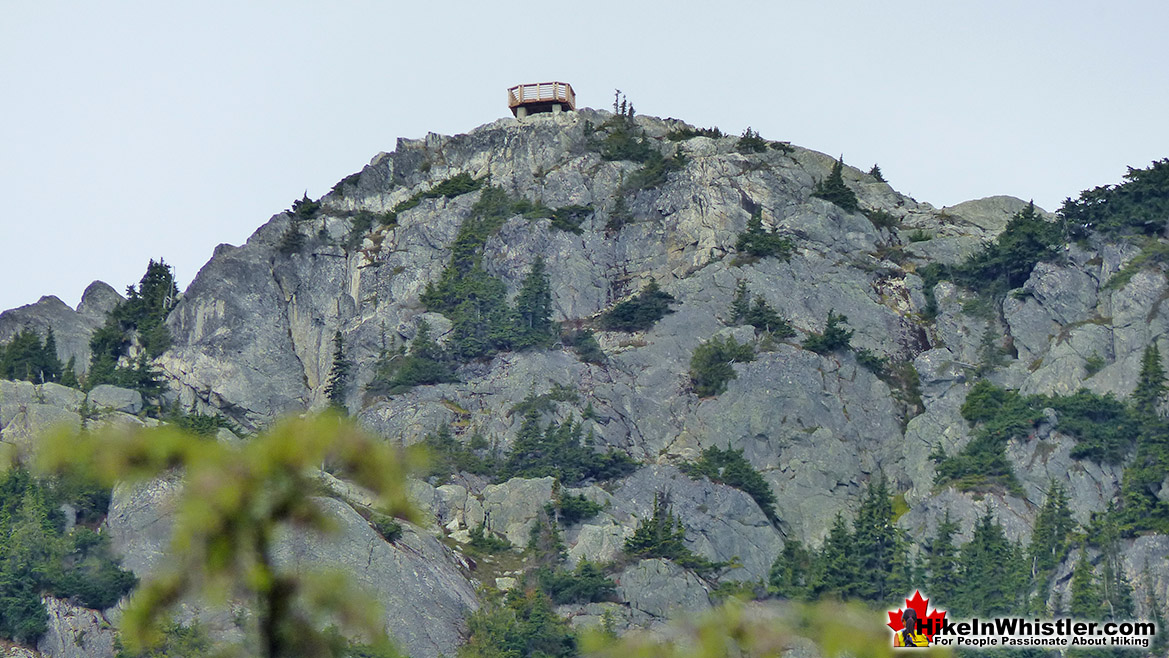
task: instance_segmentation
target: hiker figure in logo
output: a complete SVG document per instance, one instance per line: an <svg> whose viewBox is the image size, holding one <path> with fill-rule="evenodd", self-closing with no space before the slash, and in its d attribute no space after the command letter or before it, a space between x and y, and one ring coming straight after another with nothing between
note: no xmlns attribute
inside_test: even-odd
<svg viewBox="0 0 1169 658"><path fill-rule="evenodd" d="M906 608L902 615L902 620L904 625L903 629L895 634L894 639L894 647L929 647L929 640L925 635L918 632L918 621L916 611L912 608Z"/></svg>

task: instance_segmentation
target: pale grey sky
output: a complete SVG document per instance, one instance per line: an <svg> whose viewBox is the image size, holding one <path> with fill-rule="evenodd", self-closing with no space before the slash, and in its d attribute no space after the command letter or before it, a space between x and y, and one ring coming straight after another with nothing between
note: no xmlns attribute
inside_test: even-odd
<svg viewBox="0 0 1169 658"><path fill-rule="evenodd" d="M894 188L939 207L999 193L1032 199L1049 210L1086 187L1118 182L1127 165L1142 167L1169 154L1169 50L1164 46L1169 2L897 2L526 2L224 1L174 2L0 0L0 231L0 310L55 294L73 306L90 280L102 279L121 289L138 280L152 256L173 264L184 288L220 242L236 244L306 191L315 199L401 137L462 133L507 114L504 89L517 83L562 80L574 85L580 105L609 108L615 87L623 90L642 115L671 116L736 134L751 125L764 136L823 151L866 169L876 161Z"/></svg>

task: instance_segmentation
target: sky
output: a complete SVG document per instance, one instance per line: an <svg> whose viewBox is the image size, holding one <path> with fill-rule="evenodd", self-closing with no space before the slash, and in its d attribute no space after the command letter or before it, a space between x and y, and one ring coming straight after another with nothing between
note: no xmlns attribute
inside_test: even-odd
<svg viewBox="0 0 1169 658"><path fill-rule="evenodd" d="M609 110L615 89L621 89L641 114L677 118L737 135L749 126L763 135L838 156L866 170L876 162L894 189L939 207L1002 193L1032 200L1050 211L1088 187L1119 183L1128 166L1143 167L1169 155L1169 52L1164 42L1169 3L1158 1L806 2L542 2L236 1L0 1L0 310L26 304L50 293L75 306L88 283L99 278L122 290L142 277L149 259L164 258L184 289L219 243L240 244L263 223L305 193L316 199L402 137L462 133L508 115L504 91L514 84L556 80L572 83L580 105Z"/></svg>

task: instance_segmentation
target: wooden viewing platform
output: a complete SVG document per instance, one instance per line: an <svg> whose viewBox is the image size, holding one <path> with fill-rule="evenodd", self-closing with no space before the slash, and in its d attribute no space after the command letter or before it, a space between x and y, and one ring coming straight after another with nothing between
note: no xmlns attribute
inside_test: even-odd
<svg viewBox="0 0 1169 658"><path fill-rule="evenodd" d="M575 95L571 86L563 82L545 82L533 84L518 85L508 89L508 105L515 117L522 118L530 114L548 112L555 112L575 110Z"/></svg>

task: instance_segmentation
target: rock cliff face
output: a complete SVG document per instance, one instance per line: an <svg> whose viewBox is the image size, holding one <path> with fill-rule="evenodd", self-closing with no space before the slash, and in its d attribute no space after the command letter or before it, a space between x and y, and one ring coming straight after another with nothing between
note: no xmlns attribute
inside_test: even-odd
<svg viewBox="0 0 1169 658"><path fill-rule="evenodd" d="M1068 394L1083 388L1124 398L1133 392L1144 347L1162 339L1169 327L1164 273L1141 270L1124 286L1111 290L1103 284L1137 254L1135 248L1107 243L1071 247L1059 259L1038 265L1023 287L1004 302L1000 321L972 311L971 294L945 281L926 292L919 270L930 263L958 263L995 239L1025 202L996 196L941 209L914 200L862 172L845 167L844 180L866 210L887 212L895 222L880 222L812 196L815 185L830 175L832 158L794 146L740 154L734 138L665 139L681 122L638 116L636 125L664 156L684 155L685 163L656 187L633 189L637 163L601 159L593 134L611 114L585 110L490 123L464 135L404 139L322 199L322 210L310 219L280 212L240 246L220 245L168 318L175 345L158 360L181 404L226 415L246 429L260 428L280 415L322 407L338 331L356 368L348 410L385 439L409 444L449 422L464 441L472 428L508 446L520 425L520 415L506 412L530 395L559 386L574 389L579 401L556 405L558 420L591 408L595 445L625 451L643 466L610 487L573 490L605 506L599 515L565 531L568 561L613 559L663 491L687 526L687 547L712 561L735 560L734 580L762 580L787 539L819 544L838 512L851 516L867 483L883 475L909 508L897 523L918 540L931 535L947 509L965 540L979 515L992 508L1012 539L1027 539L1051 481L1065 485L1076 520L1085 522L1117 496L1122 468L1071 458L1072 439L1055 427L1007 447L1023 492L977 495L934 486L936 446L953 455L972 439L960 411L990 339L1013 348L989 379L1024 393ZM582 326L653 279L677 300L674 311L643 333L597 332L606 363L584 363L566 346L501 354L460 366L457 383L423 386L389 397L363 393L385 343L406 344L425 318L442 341L451 322L425 309L419 297L447 265L453 240L481 192L425 199L396 213L396 223L353 228L357 211L384 213L458 173L486 179L515 197L549 207L590 206L579 234L516 213L483 247L483 266L514 294L538 255L547 263L555 321ZM326 502L345 530L337 540L290 538L281 555L290 563L335 562L375 589L399 638L415 656L451 655L475 598L471 573L435 536L463 541L479 525L522 547L556 489L551 479L514 479L494 486L468 476L455 484L415 483L416 498L436 517L433 529L409 529L402 545L388 545L344 502ZM729 302L740 280L792 323L796 337L765 346L750 363L737 363L725 393L701 399L692 390L689 359L697 346L716 335L754 343L752 327L729 327ZM623 621L640 624L710 605L710 583L664 559L627 563L617 580ZM108 524L127 567L142 575L162 556L167 482L118 494ZM86 341L113 293L96 289L75 313L52 298L0 315L0 338L23 322L52 324L64 355L88 361ZM685 475L675 467L708 447L740 449L774 492L779 521L773 524L750 496L737 489ZM50 416L72 421L79 401L62 389L1 382L0 423L6 436L27 436ZM1169 601L1169 564L1163 535L1127 541L1123 561L1141 611L1149 597ZM849 351L820 355L799 346L805 335L822 331L830 311L847 316L854 347L911 366L916 375L901 382L878 378ZM791 258L741 261L734 242L758 210L765 226L793 240ZM599 617L607 603L566 610L580 620ZM290 230L305 235L303 247L286 249ZM937 317L925 319L928 292L936 299Z"/></svg>

